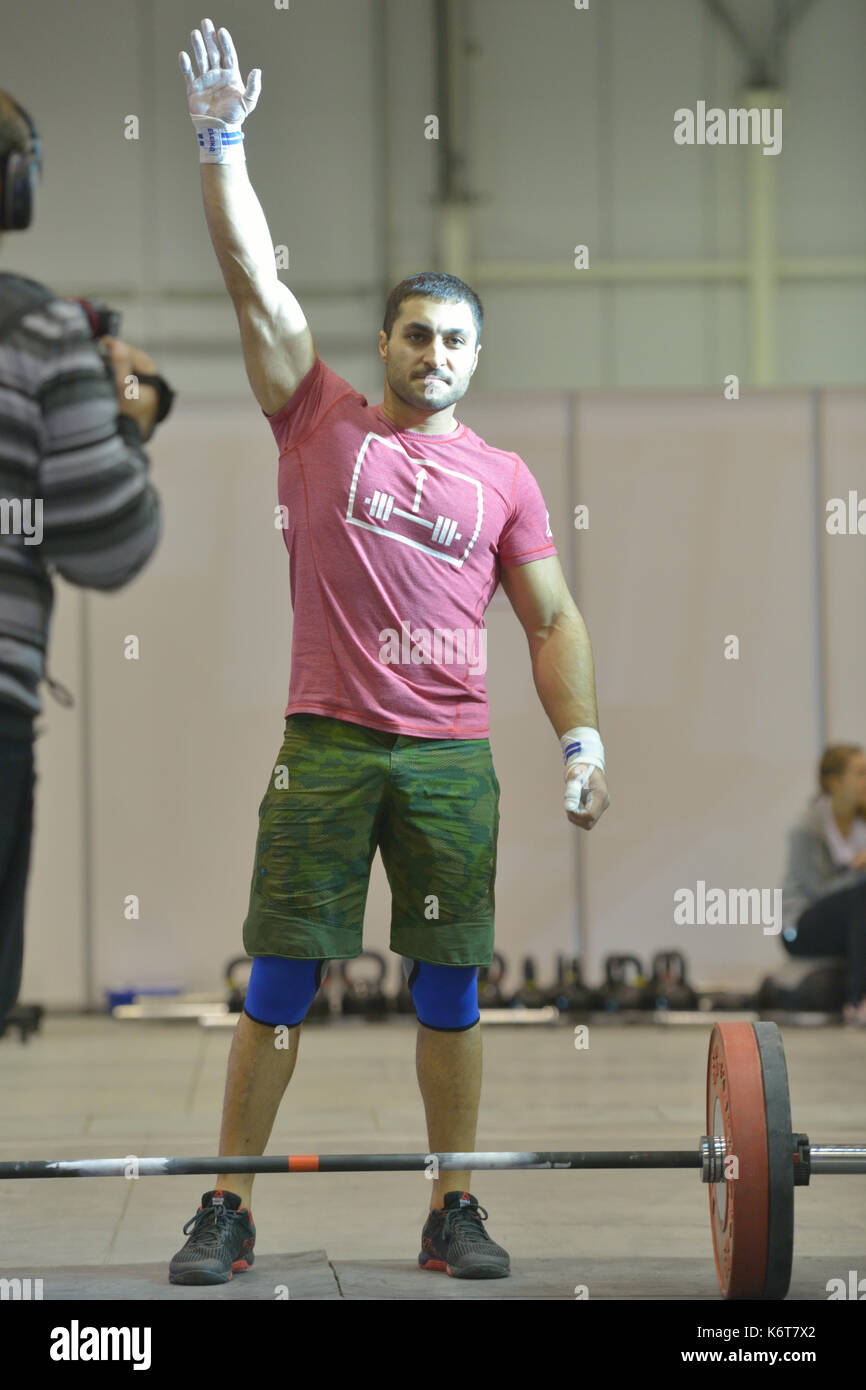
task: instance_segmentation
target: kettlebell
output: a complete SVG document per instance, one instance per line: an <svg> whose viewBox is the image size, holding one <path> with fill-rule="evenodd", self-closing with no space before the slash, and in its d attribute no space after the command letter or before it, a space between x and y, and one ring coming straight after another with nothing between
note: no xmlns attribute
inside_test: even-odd
<svg viewBox="0 0 866 1390"><path fill-rule="evenodd" d="M643 965L639 958L631 954L611 954L606 957L604 964L605 981L602 990L602 1006L608 1012L638 1009L644 1007L643 987L646 983Z"/></svg>
<svg viewBox="0 0 866 1390"><path fill-rule="evenodd" d="M478 973L478 1001L480 1009L505 1007L507 1002L502 989L502 985L507 969L506 959L499 953L494 951L490 967L480 967Z"/></svg>
<svg viewBox="0 0 866 1390"><path fill-rule="evenodd" d="M252 963L252 958L246 955L231 958L225 968L225 981L228 991L227 1002L229 1013L240 1013L243 1008L247 991Z"/></svg>
<svg viewBox="0 0 866 1390"><path fill-rule="evenodd" d="M659 1010L694 1010L697 1006L697 995L687 978L687 968L684 956L677 950L657 952L652 961L652 974L644 989L644 1007Z"/></svg>
<svg viewBox="0 0 866 1390"><path fill-rule="evenodd" d="M556 982L547 993L547 1002L555 1006L563 1013L589 1013L603 1005L599 992L584 984L582 976L582 965L578 958L568 958L562 955L557 955Z"/></svg>
<svg viewBox="0 0 866 1390"><path fill-rule="evenodd" d="M509 1002L509 1007L540 1008L545 1004L544 992L539 986L537 980L537 969L535 960L531 957L525 957L522 964L523 982Z"/></svg>
<svg viewBox="0 0 866 1390"><path fill-rule="evenodd" d="M341 1008L344 1016L361 1016L373 1020L383 1018L387 1013L387 999L382 987L386 972L386 961L380 953L373 951L362 951L357 957L341 962L341 976L344 987ZM374 968L372 977L368 974L358 973L359 962L371 962Z"/></svg>

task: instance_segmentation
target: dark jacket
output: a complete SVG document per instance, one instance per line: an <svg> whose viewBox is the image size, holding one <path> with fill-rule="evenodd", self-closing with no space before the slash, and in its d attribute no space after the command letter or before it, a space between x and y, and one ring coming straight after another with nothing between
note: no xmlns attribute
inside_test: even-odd
<svg viewBox="0 0 866 1390"><path fill-rule="evenodd" d="M115 389L93 339L86 314L80 305L61 300L35 280L0 272L0 714L38 715L42 709L38 688L42 678L55 685L45 670L54 595L51 575L55 571L74 586L114 591L127 583L148 563L162 533L159 497L148 477L149 463L137 422L118 413ZM42 499L42 541L36 545L21 534L10 534L14 499Z"/></svg>

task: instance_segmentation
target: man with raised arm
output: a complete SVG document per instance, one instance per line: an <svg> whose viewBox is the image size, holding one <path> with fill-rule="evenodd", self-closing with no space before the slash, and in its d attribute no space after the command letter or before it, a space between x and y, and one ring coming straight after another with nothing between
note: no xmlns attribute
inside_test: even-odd
<svg viewBox="0 0 866 1390"><path fill-rule="evenodd" d="M262 1155L297 1057L300 1029L329 961L359 956L370 867L378 847L392 891L390 948L402 956L418 1020L416 1063L431 1154L474 1150L481 1079L477 970L492 959L499 790L489 742L484 613L500 581L525 629L538 697L563 747L568 820L589 830L608 806L589 635L564 582L540 489L520 456L491 447L453 416L479 361L482 307L476 293L452 275L426 272L403 281L388 295L378 349L385 372L383 403L373 407L318 357L304 313L277 276L271 236L245 167L243 123L258 101L262 74L255 68L244 86L231 36L205 19L191 37L196 73L186 52L179 56L199 145L206 222L238 319L247 375L279 448L278 497L284 512L294 617L290 687L283 740L262 803L243 941L254 965L229 1058L219 1154ZM430 1210L421 1234L420 1266L468 1279L508 1275L510 1257L490 1237L467 1171L438 1171L431 1162ZM252 1175L221 1174L184 1230L189 1239L170 1264L173 1283L222 1283L253 1263Z"/></svg>

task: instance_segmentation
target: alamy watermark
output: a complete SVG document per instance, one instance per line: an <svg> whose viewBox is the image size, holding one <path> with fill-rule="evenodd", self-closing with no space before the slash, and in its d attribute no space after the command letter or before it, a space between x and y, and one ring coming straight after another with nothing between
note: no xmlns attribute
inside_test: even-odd
<svg viewBox="0 0 866 1390"><path fill-rule="evenodd" d="M709 925L762 925L764 935L778 935L782 930L782 889L707 888L705 881L697 880L696 889L680 888L674 892L674 922L678 925L700 926Z"/></svg>
<svg viewBox="0 0 866 1390"><path fill-rule="evenodd" d="M467 666L470 674L483 674L486 670L486 628L456 629L414 627L406 620L402 620L399 629L387 628L378 633L380 645L379 660L386 665L446 665Z"/></svg>
<svg viewBox="0 0 866 1390"><path fill-rule="evenodd" d="M679 145L763 145L763 155L778 155L782 148L782 108L731 108L727 110L715 107L708 108L705 101L699 100L694 111L689 108L678 108L674 113L674 141Z"/></svg>
<svg viewBox="0 0 866 1390"><path fill-rule="evenodd" d="M0 1301L20 1301L43 1300L43 1278L19 1277L0 1277Z"/></svg>
<svg viewBox="0 0 866 1390"><path fill-rule="evenodd" d="M40 545L43 538L42 520L43 516L43 499L0 498L0 535L23 535L25 545ZM32 517L35 510L35 523Z"/></svg>

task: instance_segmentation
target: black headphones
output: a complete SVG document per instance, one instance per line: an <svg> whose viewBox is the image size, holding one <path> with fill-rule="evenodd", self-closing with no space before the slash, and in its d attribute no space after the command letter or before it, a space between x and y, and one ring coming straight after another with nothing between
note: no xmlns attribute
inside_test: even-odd
<svg viewBox="0 0 866 1390"><path fill-rule="evenodd" d="M4 93L27 126L29 133L28 145L25 153L11 149L0 160L0 230L23 230L29 226L32 219L37 178L41 171L41 141L35 126L29 115L9 94Z"/></svg>

